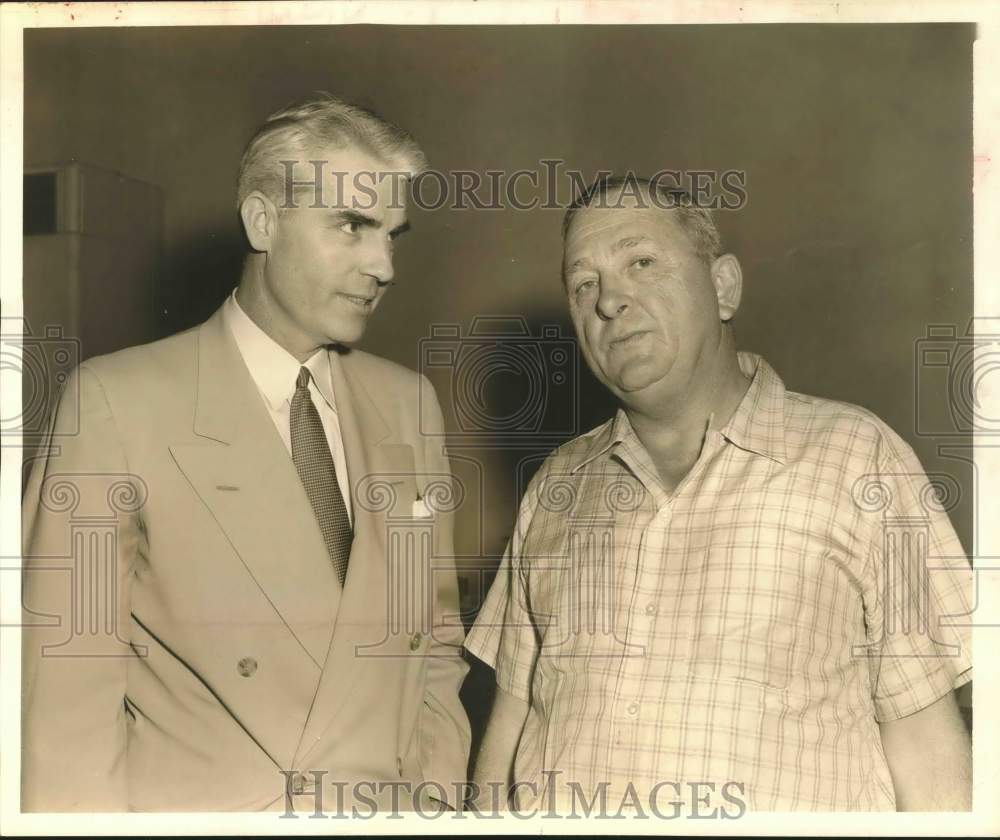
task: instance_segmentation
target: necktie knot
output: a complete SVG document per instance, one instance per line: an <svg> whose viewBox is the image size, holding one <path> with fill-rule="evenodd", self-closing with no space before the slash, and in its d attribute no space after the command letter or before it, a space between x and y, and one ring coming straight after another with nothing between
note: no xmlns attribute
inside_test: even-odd
<svg viewBox="0 0 1000 840"><path fill-rule="evenodd" d="M301 366L296 381L296 390L307 389L310 381L310 370L304 366Z"/></svg>

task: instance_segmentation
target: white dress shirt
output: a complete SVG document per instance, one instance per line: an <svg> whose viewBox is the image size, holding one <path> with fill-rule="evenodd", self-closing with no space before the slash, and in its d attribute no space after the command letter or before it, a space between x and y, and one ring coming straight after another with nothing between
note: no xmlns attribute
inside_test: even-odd
<svg viewBox="0 0 1000 840"><path fill-rule="evenodd" d="M335 403L328 350L320 349L303 364L260 329L240 307L234 292L226 302L223 317L230 331L287 450L291 455L290 406L301 366L308 368L311 374L309 388L313 403L318 410L335 466L337 479L349 518L353 522L346 457Z"/></svg>

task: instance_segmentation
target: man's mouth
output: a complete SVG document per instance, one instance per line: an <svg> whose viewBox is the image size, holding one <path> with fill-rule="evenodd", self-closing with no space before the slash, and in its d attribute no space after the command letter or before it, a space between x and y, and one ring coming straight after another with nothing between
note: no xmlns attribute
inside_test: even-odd
<svg viewBox="0 0 1000 840"><path fill-rule="evenodd" d="M369 310L375 298L366 296L353 295L345 293L340 293L340 296L350 303L361 309Z"/></svg>
<svg viewBox="0 0 1000 840"><path fill-rule="evenodd" d="M649 333L643 330L638 330L623 335L613 339L609 343L609 347L614 349L625 348L637 343L643 337Z"/></svg>

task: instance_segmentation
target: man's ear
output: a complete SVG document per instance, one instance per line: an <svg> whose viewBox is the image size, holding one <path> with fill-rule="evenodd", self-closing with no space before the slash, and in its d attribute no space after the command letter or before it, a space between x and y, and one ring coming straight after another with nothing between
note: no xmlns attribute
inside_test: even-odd
<svg viewBox="0 0 1000 840"><path fill-rule="evenodd" d="M271 200L265 195L258 191L253 191L245 197L240 206L240 214L246 236L252 249L257 252L267 252L271 250L277 230L277 209Z"/></svg>
<svg viewBox="0 0 1000 840"><path fill-rule="evenodd" d="M742 271L738 260L733 254L724 254L714 261L711 268L712 279L717 293L720 321L727 322L732 319L736 313L740 305L742 290Z"/></svg>

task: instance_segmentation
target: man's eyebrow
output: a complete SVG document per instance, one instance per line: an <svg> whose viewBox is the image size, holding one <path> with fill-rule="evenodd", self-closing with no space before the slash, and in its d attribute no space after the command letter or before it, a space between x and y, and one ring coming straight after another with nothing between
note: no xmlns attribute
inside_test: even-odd
<svg viewBox="0 0 1000 840"><path fill-rule="evenodd" d="M391 230L390 229L389 236L392 240L411 229L410 221L405 221Z"/></svg>
<svg viewBox="0 0 1000 840"><path fill-rule="evenodd" d="M581 257L565 267L564 274L568 274L576 270L576 269L588 267L592 264L590 259L587 257Z"/></svg>
<svg viewBox="0 0 1000 840"><path fill-rule="evenodd" d="M631 236L620 239L613 244L610 249L611 253L614 254L626 249L631 248L643 243L653 241L648 235L639 235L637 236ZM586 257L582 257L565 267L565 274L579 268L589 266L591 261Z"/></svg>
<svg viewBox="0 0 1000 840"><path fill-rule="evenodd" d="M379 228L383 225L377 218L354 210L338 210L333 213L335 219L341 223L355 223L370 228Z"/></svg>
<svg viewBox="0 0 1000 840"><path fill-rule="evenodd" d="M372 216L353 210L339 210L334 213L334 216L339 223L355 223L367 228L376 229L380 229L383 225L382 221ZM410 230L410 221L406 221L389 231L389 237L393 239Z"/></svg>
<svg viewBox="0 0 1000 840"><path fill-rule="evenodd" d="M651 237L643 234L635 236L623 237L615 242L610 249L611 253L614 254L626 249L634 247L640 244L653 241ZM592 264L589 257L582 257L565 266L564 275L579 268L588 267Z"/></svg>

